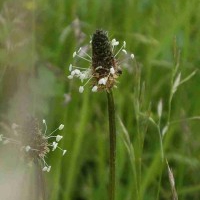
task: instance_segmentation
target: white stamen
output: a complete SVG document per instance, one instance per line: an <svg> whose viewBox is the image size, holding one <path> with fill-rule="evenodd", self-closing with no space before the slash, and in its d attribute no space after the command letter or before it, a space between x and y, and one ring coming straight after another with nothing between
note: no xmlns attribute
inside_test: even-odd
<svg viewBox="0 0 200 200"><path fill-rule="evenodd" d="M47 171L48 169L49 168L45 166L42 170L43 171Z"/></svg>
<svg viewBox="0 0 200 200"><path fill-rule="evenodd" d="M73 58L77 55L76 50L73 54Z"/></svg>
<svg viewBox="0 0 200 200"><path fill-rule="evenodd" d="M52 151L55 151L56 147L57 149L58 143L57 142L53 142L52 147L53 145Z"/></svg>
<svg viewBox="0 0 200 200"><path fill-rule="evenodd" d="M69 66L69 71L72 71L72 67L73 67L71 63Z"/></svg>
<svg viewBox="0 0 200 200"><path fill-rule="evenodd" d="M63 137L64 136L58 135L56 137L56 141L59 142Z"/></svg>
<svg viewBox="0 0 200 200"><path fill-rule="evenodd" d="M97 86L93 86L92 91L93 92L97 92L98 87Z"/></svg>
<svg viewBox="0 0 200 200"><path fill-rule="evenodd" d="M70 75L69 74L68 79L73 79L73 77L74 76Z"/></svg>
<svg viewBox="0 0 200 200"><path fill-rule="evenodd" d="M110 73L113 74L115 74L115 71L113 67L110 68Z"/></svg>
<svg viewBox="0 0 200 200"><path fill-rule="evenodd" d="M58 129L61 130L65 127L63 126L65 125L61 124Z"/></svg>
<svg viewBox="0 0 200 200"><path fill-rule="evenodd" d="M83 93L84 89L83 85L82 87L81 85L79 88L79 93Z"/></svg>
<svg viewBox="0 0 200 200"><path fill-rule="evenodd" d="M122 51L123 52L126 54L127 54L127 52L124 48Z"/></svg>
<svg viewBox="0 0 200 200"><path fill-rule="evenodd" d="M81 46L78 51L78 53L82 50Z"/></svg>
<svg viewBox="0 0 200 200"><path fill-rule="evenodd" d="M62 155L64 156L66 154L67 150L63 150L63 154Z"/></svg>
<svg viewBox="0 0 200 200"><path fill-rule="evenodd" d="M135 55L134 57L134 54L131 54L131 58L134 59Z"/></svg>
<svg viewBox="0 0 200 200"><path fill-rule="evenodd" d="M49 172L50 172L51 168L51 166L49 166L46 171Z"/></svg>
<svg viewBox="0 0 200 200"><path fill-rule="evenodd" d="M113 47L119 45L119 43L120 42L116 41L116 39L113 39L111 42L111 44Z"/></svg>
<svg viewBox="0 0 200 200"><path fill-rule="evenodd" d="M71 70L71 74L73 77L76 73L74 69L72 72Z"/></svg>
<svg viewBox="0 0 200 200"><path fill-rule="evenodd" d="M74 71L76 75L79 75L80 74L80 70L79 69L75 69Z"/></svg>
<svg viewBox="0 0 200 200"><path fill-rule="evenodd" d="M31 148L30 146L26 146L25 149L27 153Z"/></svg>
<svg viewBox="0 0 200 200"><path fill-rule="evenodd" d="M98 66L95 70L95 71L102 68L102 66Z"/></svg>
<svg viewBox="0 0 200 200"><path fill-rule="evenodd" d="M77 54L78 57L91 63L92 61L88 59Z"/></svg>
<svg viewBox="0 0 200 200"><path fill-rule="evenodd" d="M47 120L43 119L43 123L45 126L45 130L44 135L46 135L47 130L47 126L46 121Z"/></svg>
<svg viewBox="0 0 200 200"><path fill-rule="evenodd" d="M124 41L123 43L124 49L126 46L126 41Z"/></svg>
<svg viewBox="0 0 200 200"><path fill-rule="evenodd" d="M106 83L106 79L105 78L101 78L98 82L99 85L105 85Z"/></svg>

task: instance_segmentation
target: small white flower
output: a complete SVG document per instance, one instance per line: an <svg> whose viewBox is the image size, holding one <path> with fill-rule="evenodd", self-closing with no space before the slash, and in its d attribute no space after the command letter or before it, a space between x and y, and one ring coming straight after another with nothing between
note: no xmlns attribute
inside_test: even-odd
<svg viewBox="0 0 200 200"><path fill-rule="evenodd" d="M43 122L44 125L46 122L46 120L44 118L42 122Z"/></svg>
<svg viewBox="0 0 200 200"><path fill-rule="evenodd" d="M67 150L63 150L63 154L62 155L64 156L66 154Z"/></svg>
<svg viewBox="0 0 200 200"><path fill-rule="evenodd" d="M53 142L52 146L53 146L52 152L53 151L55 151L56 147L57 149L58 143L57 142Z"/></svg>
<svg viewBox="0 0 200 200"><path fill-rule="evenodd" d="M26 146L25 149L27 153L31 148L30 146Z"/></svg>
<svg viewBox="0 0 200 200"><path fill-rule="evenodd" d="M110 73L113 74L115 74L115 71L113 67L110 68Z"/></svg>
<svg viewBox="0 0 200 200"><path fill-rule="evenodd" d="M49 172L50 172L51 168L51 166L49 166L46 171Z"/></svg>
<svg viewBox="0 0 200 200"><path fill-rule="evenodd" d="M61 130L65 127L63 126L65 125L61 124L58 129Z"/></svg>
<svg viewBox="0 0 200 200"><path fill-rule="evenodd" d="M56 141L59 142L63 137L64 136L58 135L56 137Z"/></svg>
<svg viewBox="0 0 200 200"><path fill-rule="evenodd" d="M134 59L135 55L134 57L134 54L131 54L131 58Z"/></svg>
<svg viewBox="0 0 200 200"><path fill-rule="evenodd" d="M74 76L70 75L69 74L68 79L73 79L73 77Z"/></svg>
<svg viewBox="0 0 200 200"><path fill-rule="evenodd" d="M76 50L73 54L73 58L77 55Z"/></svg>
<svg viewBox="0 0 200 200"><path fill-rule="evenodd" d="M69 67L69 71L72 71L72 64L70 64Z"/></svg>
<svg viewBox="0 0 200 200"><path fill-rule="evenodd" d="M81 85L79 88L79 93L83 93L84 89L83 85L82 87Z"/></svg>
<svg viewBox="0 0 200 200"><path fill-rule="evenodd" d="M42 171L47 171L48 169L48 167L44 166L46 167L43 167Z"/></svg>
<svg viewBox="0 0 200 200"><path fill-rule="evenodd" d="M93 92L97 92L98 87L97 86L93 86L92 91Z"/></svg>

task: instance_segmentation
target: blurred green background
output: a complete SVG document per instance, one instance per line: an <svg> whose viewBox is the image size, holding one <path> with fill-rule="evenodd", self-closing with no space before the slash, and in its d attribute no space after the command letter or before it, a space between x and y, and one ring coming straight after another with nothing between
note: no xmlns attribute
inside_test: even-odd
<svg viewBox="0 0 200 200"><path fill-rule="evenodd" d="M174 53L175 39L176 37L176 46L180 51L180 66L177 73L181 72L183 78L199 68L200 60L199 52L200 46L200 4L199 0L103 0L60 0L56 1L40 0L0 0L0 113L1 121L13 122L17 123L19 119L28 114L35 116L42 122L43 117L47 120L49 130L54 130L60 123L64 124L62 147L69 151L63 158L60 152L53 152L48 158L48 163L52 165L52 169L50 173L45 174L47 187L48 199L53 200L108 200L107 190L108 186L108 149L109 145L108 132L107 102L105 93L91 93L88 88L82 95L78 91L81 82L75 80L71 81L67 79L69 63L73 63L72 53L76 50L89 43L91 35L98 27L108 31L110 38L115 38L121 42L126 41L128 51L134 53L141 72L138 79L135 62L129 62L128 67L123 70L123 74L119 79L118 89L114 90L117 116L121 119L130 137L128 147L123 128L117 117L117 188L116 192L117 200L137 200L136 189L137 185L143 200L172 199L172 195L166 165L162 166L160 154L159 136L156 128L148 120L148 114L157 122L157 107L159 100L163 99L163 113L160 125L162 129L167 123L169 96L171 86L170 84L175 64ZM179 199L186 200L192 199L196 200L200 199L200 133L200 124L198 120L185 120L171 125L163 140L165 155L173 172ZM179 87L172 100L171 121L199 115L200 111L200 78L198 70L196 75ZM145 82L145 92L136 91L140 77L142 86ZM128 150L132 143L137 158L133 160L133 156ZM138 145L138 136L145 138L142 146ZM88 63L82 63L84 67L88 67ZM140 105L137 107L137 99Z"/></svg>

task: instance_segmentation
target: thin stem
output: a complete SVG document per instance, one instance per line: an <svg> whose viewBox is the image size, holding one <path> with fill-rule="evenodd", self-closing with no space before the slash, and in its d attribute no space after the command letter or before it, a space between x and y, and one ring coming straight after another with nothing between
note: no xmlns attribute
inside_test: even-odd
<svg viewBox="0 0 200 200"><path fill-rule="evenodd" d="M114 200L115 198L115 168L116 150L116 133L115 116L115 108L113 95L111 90L107 92L108 106L109 124L110 143L110 156L109 161L110 168L109 181L109 200Z"/></svg>

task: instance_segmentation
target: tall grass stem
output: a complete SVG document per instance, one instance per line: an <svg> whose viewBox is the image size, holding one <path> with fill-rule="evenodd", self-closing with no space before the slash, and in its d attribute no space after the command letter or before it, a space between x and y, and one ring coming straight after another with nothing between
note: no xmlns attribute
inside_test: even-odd
<svg viewBox="0 0 200 200"><path fill-rule="evenodd" d="M107 92L108 106L109 123L109 127L110 145L110 154L109 163L110 167L109 181L109 200L114 200L115 198L115 169L116 151L116 132L115 115L115 108L113 95L112 90L111 90Z"/></svg>

